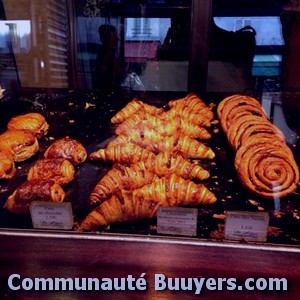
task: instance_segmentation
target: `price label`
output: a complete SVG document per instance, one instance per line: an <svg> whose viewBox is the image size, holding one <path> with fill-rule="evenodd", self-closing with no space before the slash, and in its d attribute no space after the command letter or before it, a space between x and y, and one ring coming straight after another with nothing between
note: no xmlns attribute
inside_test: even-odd
<svg viewBox="0 0 300 300"><path fill-rule="evenodd" d="M30 210L33 227L39 229L72 229L73 225L73 218L72 207L70 202L39 202L37 201L32 203L30 206Z"/></svg>
<svg viewBox="0 0 300 300"><path fill-rule="evenodd" d="M269 223L269 217L268 213L264 212L244 212L230 211L226 212L225 219L225 239L251 241L266 242Z"/></svg>
<svg viewBox="0 0 300 300"><path fill-rule="evenodd" d="M198 210L194 208L167 207L159 207L157 215L157 232L161 234L179 235L192 236L196 236L197 232L197 222Z"/></svg>

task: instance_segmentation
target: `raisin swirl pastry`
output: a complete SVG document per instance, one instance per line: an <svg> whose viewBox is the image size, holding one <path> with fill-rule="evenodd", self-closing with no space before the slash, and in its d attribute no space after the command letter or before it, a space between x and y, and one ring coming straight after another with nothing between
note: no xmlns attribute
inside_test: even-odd
<svg viewBox="0 0 300 300"><path fill-rule="evenodd" d="M77 165L78 165L84 162L87 158L87 153L85 149L82 144L77 141L77 140L66 137L56 141L51 145L48 147L44 154L44 158L64 158L69 160L72 164Z"/></svg>
<svg viewBox="0 0 300 300"><path fill-rule="evenodd" d="M18 129L16 130L22 129L31 131L35 134L37 138L40 138L47 134L49 128L49 124L46 121L44 116L38 113L28 113L26 114L13 117L10 121L9 121L7 126L9 130Z"/></svg>
<svg viewBox="0 0 300 300"><path fill-rule="evenodd" d="M28 173L27 180L31 181L37 179L51 179L55 181L62 186L64 186L68 184L74 180L75 172L75 167L66 159L41 159L36 161L30 169Z"/></svg>
<svg viewBox="0 0 300 300"><path fill-rule="evenodd" d="M0 148L5 149L11 152L13 156L13 160L16 162L20 162L24 161L28 159L37 153L39 149L38 141L35 135L31 131L27 130L8 130L0 135Z"/></svg>
<svg viewBox="0 0 300 300"><path fill-rule="evenodd" d="M234 95L226 98L220 102L217 109L217 113L223 130L226 134L229 142L236 152L235 157L235 168L239 178L243 186L255 194L265 198L284 197L294 192L297 188L299 184L299 170L291 150L286 144L283 133L273 124L268 120L259 102L255 99L248 96Z"/></svg>
<svg viewBox="0 0 300 300"><path fill-rule="evenodd" d="M34 201L51 201L60 202L64 200L65 193L61 186L53 180L36 179L38 180L27 181L20 185L8 198L4 206L4 208L8 210L13 213L22 214L28 214L30 205Z"/></svg>

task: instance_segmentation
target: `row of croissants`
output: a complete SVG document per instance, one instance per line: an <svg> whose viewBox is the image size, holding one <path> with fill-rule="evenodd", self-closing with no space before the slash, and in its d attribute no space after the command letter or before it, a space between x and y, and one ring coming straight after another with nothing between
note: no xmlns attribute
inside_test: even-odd
<svg viewBox="0 0 300 300"><path fill-rule="evenodd" d="M53 142L46 150L43 154L43 157L38 159L31 165L27 175L27 180L18 187L8 198L4 206L8 210L13 213L28 214L30 205L34 201L63 201L65 197L65 192L63 187L73 181L76 171L75 167L85 161L87 157L87 153L83 145L76 140L68 137L64 137ZM49 130L49 125L41 114L35 112L13 117L8 123L8 129L4 133L0 135L0 152L2 156L0 163L1 179L10 179L16 174L15 162L22 162L34 156L39 150L39 144L38 140L45 136Z"/></svg>
<svg viewBox="0 0 300 300"><path fill-rule="evenodd" d="M134 221L140 219L151 218L155 217L160 206L193 206L214 204L218 199L205 185L205 180L210 177L210 173L201 164L201 160L213 160L216 153L207 145L211 137L210 128L214 119L214 114L211 107L207 106L196 94L190 94L185 97L170 101L167 108L159 108L137 99L134 99L112 117L111 122L115 127L116 137L111 140L105 148L101 148L90 154L90 159L95 162L100 161L112 163L112 168L100 180L90 195L90 201L93 209L79 225L78 231L90 231L106 227L114 222Z"/></svg>

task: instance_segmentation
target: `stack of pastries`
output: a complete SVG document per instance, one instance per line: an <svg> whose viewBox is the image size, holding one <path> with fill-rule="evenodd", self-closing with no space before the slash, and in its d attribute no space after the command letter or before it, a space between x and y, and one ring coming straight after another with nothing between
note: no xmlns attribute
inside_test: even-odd
<svg viewBox="0 0 300 300"><path fill-rule="evenodd" d="M14 213L29 213L29 208L32 201L63 201L65 197L65 193L63 187L67 185L74 180L75 172L75 167L85 161L87 157L86 149L76 140L66 137L57 140L47 148L42 158L33 163L29 170L27 177L27 181L20 185L8 198L4 207Z"/></svg>
<svg viewBox="0 0 300 300"><path fill-rule="evenodd" d="M80 223L78 230L83 231L95 230L99 227L106 227L113 223L155 217L157 210L159 206L170 206L212 204L217 200L215 195L200 181L208 178L211 174L199 164L199 160L212 160L215 156L213 150L204 143L212 137L209 130L214 117L211 107L207 106L196 94L190 94L183 98L168 102L169 109L158 108L134 98L110 120L115 126L116 137L110 141L106 148L102 148L90 154L90 160L110 162L114 165L99 181L90 195L90 200L94 210ZM197 164L193 160L198 159Z"/></svg>
<svg viewBox="0 0 300 300"><path fill-rule="evenodd" d="M236 152L235 157L235 168L242 184L249 190L257 195L266 198L279 198L284 197L292 193L296 190L299 183L299 171L292 152L290 148L286 145L283 133L273 124L268 119L259 101L249 96L237 95L232 95L222 100L217 107L217 113L222 129L226 133L229 143Z"/></svg>
<svg viewBox="0 0 300 300"><path fill-rule="evenodd" d="M7 124L7 130L0 135L0 155L2 159L0 161L0 179L10 179L14 176L16 172L14 163L24 161L35 155L39 150L39 145L38 140L47 134L49 126L43 115L36 113L29 113L13 117Z"/></svg>

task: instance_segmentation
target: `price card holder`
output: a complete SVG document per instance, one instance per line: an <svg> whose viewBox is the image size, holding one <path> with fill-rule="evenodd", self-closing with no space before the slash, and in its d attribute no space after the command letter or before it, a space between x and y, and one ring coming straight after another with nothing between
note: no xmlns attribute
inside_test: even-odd
<svg viewBox="0 0 300 300"><path fill-rule="evenodd" d="M161 234L179 235L190 236L196 236L197 232L197 222L198 210L193 208L169 207L159 207L157 215L157 232Z"/></svg>
<svg viewBox="0 0 300 300"><path fill-rule="evenodd" d="M256 212L234 211L228 211L225 215L225 239L236 240L252 241L261 242L265 242L267 238L268 229L269 223L269 217L268 213L264 212Z"/></svg>
<svg viewBox="0 0 300 300"><path fill-rule="evenodd" d="M30 206L30 211L33 227L37 229L63 229L65 230L72 229L73 225L73 218L72 207L70 202L44 202L34 201Z"/></svg>

